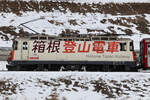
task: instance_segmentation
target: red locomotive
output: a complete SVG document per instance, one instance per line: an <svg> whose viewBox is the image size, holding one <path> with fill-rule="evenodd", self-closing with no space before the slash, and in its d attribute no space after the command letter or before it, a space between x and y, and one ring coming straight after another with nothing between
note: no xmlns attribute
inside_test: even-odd
<svg viewBox="0 0 150 100"><path fill-rule="evenodd" d="M150 38L145 38L141 40L143 41L140 42L140 56L139 54L140 62L140 68L145 69L143 70L150 69Z"/></svg>

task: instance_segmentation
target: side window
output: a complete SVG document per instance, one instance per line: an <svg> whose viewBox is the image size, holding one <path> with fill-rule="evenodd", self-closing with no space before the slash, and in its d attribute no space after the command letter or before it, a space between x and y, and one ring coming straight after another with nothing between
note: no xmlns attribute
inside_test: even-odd
<svg viewBox="0 0 150 100"><path fill-rule="evenodd" d="M28 43L27 42L23 42L23 50L27 50L28 48Z"/></svg>
<svg viewBox="0 0 150 100"><path fill-rule="evenodd" d="M134 49L133 42L130 42L130 51L134 51Z"/></svg>
<svg viewBox="0 0 150 100"><path fill-rule="evenodd" d="M150 44L147 44L147 47L148 51L147 49L148 52L146 53L150 54Z"/></svg>
<svg viewBox="0 0 150 100"><path fill-rule="evenodd" d="M125 43L120 43L120 51L127 51L127 44Z"/></svg>
<svg viewBox="0 0 150 100"><path fill-rule="evenodd" d="M13 50L17 50L18 48L18 41L14 41L13 44L12 48L13 46Z"/></svg>

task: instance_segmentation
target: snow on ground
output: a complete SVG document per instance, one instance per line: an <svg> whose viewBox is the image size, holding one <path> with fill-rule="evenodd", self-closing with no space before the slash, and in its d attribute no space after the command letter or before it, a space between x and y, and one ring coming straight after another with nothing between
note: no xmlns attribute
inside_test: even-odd
<svg viewBox="0 0 150 100"><path fill-rule="evenodd" d="M0 40L0 47L12 47L12 41L3 41L1 38Z"/></svg>
<svg viewBox="0 0 150 100"><path fill-rule="evenodd" d="M0 100L149 100L150 98L150 73L143 73L115 72L11 72L3 71L5 72L0 72ZM6 62L0 62L0 67L1 69L5 68Z"/></svg>
<svg viewBox="0 0 150 100"><path fill-rule="evenodd" d="M1 89L0 99L3 100L15 100L68 100L92 100L90 99L97 100L128 100L149 100L150 98L150 79L149 74L145 73L146 74L140 73L108 73L96 72L98 73L90 72L0 72L0 79Z"/></svg>
<svg viewBox="0 0 150 100"><path fill-rule="evenodd" d="M8 61L0 61L0 71L2 71L7 70L6 66L7 62Z"/></svg>

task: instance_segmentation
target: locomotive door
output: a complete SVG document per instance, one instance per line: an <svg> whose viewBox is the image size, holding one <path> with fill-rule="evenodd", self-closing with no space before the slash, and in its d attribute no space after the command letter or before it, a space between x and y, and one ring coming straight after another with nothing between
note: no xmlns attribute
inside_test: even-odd
<svg viewBox="0 0 150 100"><path fill-rule="evenodd" d="M147 46L147 59L148 67L150 67L150 43L148 43Z"/></svg>
<svg viewBox="0 0 150 100"><path fill-rule="evenodd" d="M22 60L28 60L28 43L27 42L23 42L22 48L21 51L21 56Z"/></svg>

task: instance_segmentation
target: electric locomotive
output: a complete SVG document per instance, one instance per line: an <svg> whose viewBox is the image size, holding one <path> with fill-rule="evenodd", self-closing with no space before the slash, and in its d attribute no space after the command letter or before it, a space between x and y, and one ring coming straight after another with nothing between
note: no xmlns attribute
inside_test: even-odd
<svg viewBox="0 0 150 100"><path fill-rule="evenodd" d="M45 70L52 71L69 70L88 71L135 71L137 70L136 63L136 56L134 51L133 40L132 40L128 38L119 38L116 36L109 36L94 34L77 34L71 35L67 34L69 35L60 35L56 36L50 35L33 35L26 37L22 38L18 38L13 41L13 44L10 58L8 60L7 68L11 71L16 70L21 71L32 70L30 71L36 70L41 71Z"/></svg>

